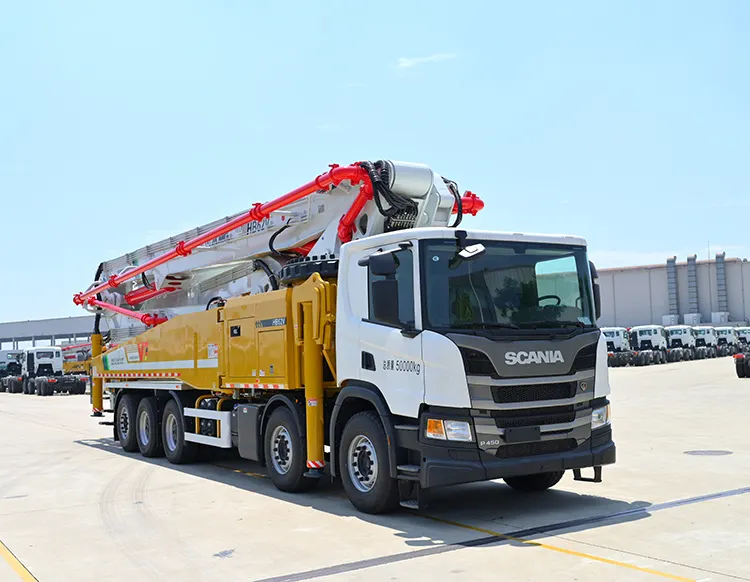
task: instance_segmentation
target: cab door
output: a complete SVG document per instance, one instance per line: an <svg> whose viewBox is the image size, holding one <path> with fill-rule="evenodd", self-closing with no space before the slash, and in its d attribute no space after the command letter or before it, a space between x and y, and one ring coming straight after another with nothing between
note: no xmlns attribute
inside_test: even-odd
<svg viewBox="0 0 750 582"><path fill-rule="evenodd" d="M418 416L420 406L424 401L424 362L422 356L422 336L414 330L421 328L419 311L418 270L417 250L415 244L406 248L403 244L401 247L377 249L378 253L392 251L397 266L393 275L377 275L371 265L365 267L367 280L366 288L367 296L366 312L359 323L359 342L361 350L361 379L376 386L384 396L392 413L414 418ZM377 312L378 293L383 293L383 286L377 283L389 277L395 278L397 283L398 315L395 321L382 321Z"/></svg>

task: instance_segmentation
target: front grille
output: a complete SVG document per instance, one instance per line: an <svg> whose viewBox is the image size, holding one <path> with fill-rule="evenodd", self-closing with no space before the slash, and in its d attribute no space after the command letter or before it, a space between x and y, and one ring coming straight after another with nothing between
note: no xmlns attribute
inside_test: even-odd
<svg viewBox="0 0 750 582"><path fill-rule="evenodd" d="M535 409L513 410L495 412L492 416L498 428L507 428L529 426L538 426L565 423L573 422L577 416L573 406L559 406L557 407L547 407Z"/></svg>
<svg viewBox="0 0 750 582"><path fill-rule="evenodd" d="M561 382L545 384L504 386L492 386L492 396L495 403L511 403L530 402L548 400L557 400L571 398L576 395L576 382Z"/></svg>
<svg viewBox="0 0 750 582"><path fill-rule="evenodd" d="M527 443L517 443L499 447L496 453L496 458L507 459L540 455L561 453L573 450L577 447L577 441L574 439L561 439L557 440L539 441Z"/></svg>

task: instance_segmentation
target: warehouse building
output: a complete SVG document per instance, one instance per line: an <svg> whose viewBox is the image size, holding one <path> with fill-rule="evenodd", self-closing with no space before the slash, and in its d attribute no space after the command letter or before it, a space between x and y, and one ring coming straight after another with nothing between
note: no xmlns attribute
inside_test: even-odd
<svg viewBox="0 0 750 582"><path fill-rule="evenodd" d="M750 266L746 259L728 258L722 253L716 255L715 260L698 261L695 255L688 257L686 262L678 263L676 257L668 258L664 264L599 270L602 299L602 315L599 326L619 326L626 327L648 324L672 325L677 324L713 324L744 325L750 318Z"/></svg>

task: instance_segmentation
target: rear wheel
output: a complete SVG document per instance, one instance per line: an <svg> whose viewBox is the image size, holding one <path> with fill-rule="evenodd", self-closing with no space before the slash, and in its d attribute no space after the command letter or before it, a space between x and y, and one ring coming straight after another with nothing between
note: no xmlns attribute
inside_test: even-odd
<svg viewBox="0 0 750 582"><path fill-rule="evenodd" d="M116 433L121 446L126 452L135 452L139 449L136 437L135 418L136 420L136 402L134 396L130 394L125 394L120 400L117 406L115 424Z"/></svg>
<svg viewBox="0 0 750 582"><path fill-rule="evenodd" d="M161 419L157 407L156 399L152 397L142 398L138 405L136 416L137 420L137 426L136 435L138 447L142 455L146 457L156 457L164 454L161 441L161 428L160 423Z"/></svg>
<svg viewBox="0 0 750 582"><path fill-rule="evenodd" d="M307 452L291 410L282 405L272 412L265 430L265 457L270 478L278 489L288 492L300 492L309 490L317 484L318 479L305 477Z"/></svg>
<svg viewBox="0 0 750 582"><path fill-rule="evenodd" d="M557 484L563 478L564 471L551 472L503 478L507 485L516 490L527 492L535 492L547 490Z"/></svg>
<svg viewBox="0 0 750 582"><path fill-rule="evenodd" d="M198 450L198 444L185 441L185 433L183 417L180 408L175 400L170 400L165 406L162 418L161 431L163 446L163 450L170 463L177 464L187 464L194 461Z"/></svg>
<svg viewBox="0 0 750 582"><path fill-rule="evenodd" d="M397 480L390 476L389 465L389 453L385 431L378 415L370 411L364 411L354 415L347 423L342 434L339 456L339 469L344 487L351 502L358 510L370 514L384 513L397 508L399 498Z"/></svg>

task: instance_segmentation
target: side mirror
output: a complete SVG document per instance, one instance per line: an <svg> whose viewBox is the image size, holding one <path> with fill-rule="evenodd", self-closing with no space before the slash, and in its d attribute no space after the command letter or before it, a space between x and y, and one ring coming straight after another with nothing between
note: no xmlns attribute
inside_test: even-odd
<svg viewBox="0 0 750 582"><path fill-rule="evenodd" d="M398 281L394 278L373 281L371 285L371 297L373 312L373 317L378 321L396 326L400 326L399 316Z"/></svg>
<svg viewBox="0 0 750 582"><path fill-rule="evenodd" d="M601 317L601 293L600 286L598 280L598 273L595 266L593 262L589 261L590 270L592 279L593 287L595 310L595 317L598 321Z"/></svg>
<svg viewBox="0 0 750 582"><path fill-rule="evenodd" d="M448 265L451 270L457 268L460 263L464 261L471 261L485 254L486 248L483 244L479 243L474 244L463 247L454 255L451 258Z"/></svg>
<svg viewBox="0 0 750 582"><path fill-rule="evenodd" d="M358 261L358 266L369 267L372 275L379 276L383 276L387 277L395 274L399 265L398 259L392 251L386 252L377 252Z"/></svg>

